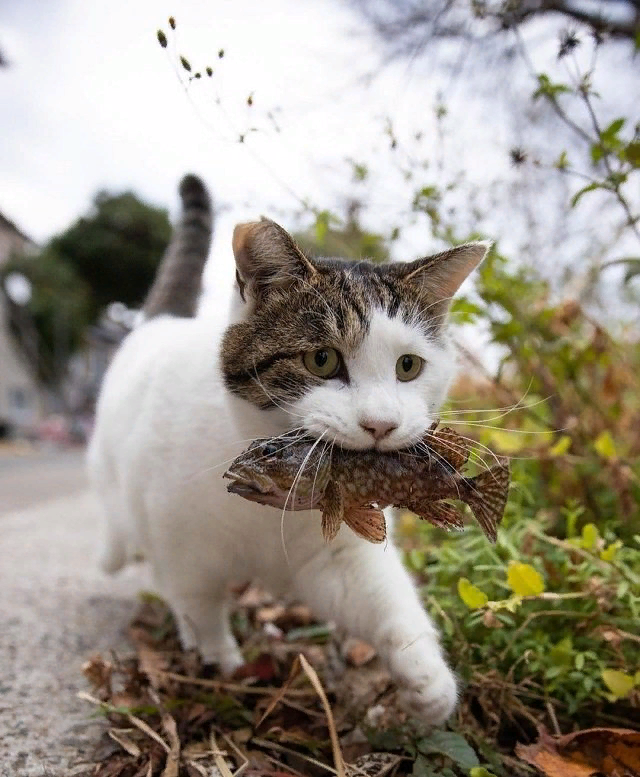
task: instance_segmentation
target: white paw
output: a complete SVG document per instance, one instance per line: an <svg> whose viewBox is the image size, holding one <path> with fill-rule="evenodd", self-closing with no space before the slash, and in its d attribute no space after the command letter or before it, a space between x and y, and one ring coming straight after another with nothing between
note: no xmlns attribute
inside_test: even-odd
<svg viewBox="0 0 640 777"><path fill-rule="evenodd" d="M404 653L400 649L391 657L390 668L399 689L398 700L405 710L429 725L441 725L447 720L455 708L457 700L457 690L455 677L440 655L420 655L413 648Z"/></svg>

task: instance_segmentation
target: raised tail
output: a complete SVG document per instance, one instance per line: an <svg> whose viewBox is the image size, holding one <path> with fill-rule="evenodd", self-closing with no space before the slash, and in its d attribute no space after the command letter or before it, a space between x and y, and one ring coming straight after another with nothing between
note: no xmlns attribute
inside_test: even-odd
<svg viewBox="0 0 640 777"><path fill-rule="evenodd" d="M494 543L497 538L497 528L503 516L507 500L510 475L508 459L501 459L499 463L488 470L466 481L464 500L471 508L476 519L487 537Z"/></svg>
<svg viewBox="0 0 640 777"><path fill-rule="evenodd" d="M180 183L179 191L182 202L182 213L143 307L143 312L146 320L165 314L181 317L194 317L202 284L202 274L209 252L213 227L213 210L210 197L203 182L196 175L186 174Z"/></svg>

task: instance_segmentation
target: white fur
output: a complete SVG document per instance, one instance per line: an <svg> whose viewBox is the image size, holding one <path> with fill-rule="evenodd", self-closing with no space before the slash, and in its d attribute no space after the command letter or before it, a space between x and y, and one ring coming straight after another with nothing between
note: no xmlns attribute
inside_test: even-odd
<svg viewBox="0 0 640 777"><path fill-rule="evenodd" d="M96 426L89 453L90 479L102 498L106 515L102 567L113 573L140 552L149 560L159 593L169 602L176 616L184 646L197 646L207 660L219 662L226 673L243 661L228 627L228 584L257 578L275 594L304 599L320 618L332 620L341 628L370 642L390 667L407 708L427 722L442 723L452 711L456 698L456 683L443 658L437 634L392 543L377 546L358 538L343 525L335 541L328 545L322 539L319 513L290 513L250 503L228 493L222 475L228 463L255 438L271 436L300 424L354 449L372 447L373 437L359 426L362 418L390 420L399 427L378 444L384 450L415 442L432 421L454 371L452 348L433 344L418 330L377 310L372 317L370 331L358 353L345 360L351 382L328 381L285 409L262 411L225 391L219 363L220 341L229 319L224 313L195 319L158 319L144 324L127 338L108 371L98 405ZM409 352L427 360L421 376L404 384L395 378L397 358Z"/></svg>

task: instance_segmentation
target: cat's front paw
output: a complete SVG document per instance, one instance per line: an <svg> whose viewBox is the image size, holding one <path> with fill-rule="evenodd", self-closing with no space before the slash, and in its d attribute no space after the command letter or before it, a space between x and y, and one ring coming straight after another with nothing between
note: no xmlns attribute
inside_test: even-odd
<svg viewBox="0 0 640 777"><path fill-rule="evenodd" d="M413 716L430 725L441 725L447 720L455 708L457 700L457 688L455 676L441 657L417 655L415 650L410 650L405 654L399 649L390 662L390 669L399 689L398 699L403 708Z"/></svg>

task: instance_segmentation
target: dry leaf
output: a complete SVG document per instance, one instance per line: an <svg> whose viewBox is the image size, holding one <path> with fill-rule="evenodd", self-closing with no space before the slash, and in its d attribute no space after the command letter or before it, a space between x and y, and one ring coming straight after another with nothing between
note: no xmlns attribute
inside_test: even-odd
<svg viewBox="0 0 640 777"><path fill-rule="evenodd" d="M118 729L109 729L107 732L108 736L118 744L128 753L136 758L141 755L141 751L137 744L126 735L127 731Z"/></svg>
<svg viewBox="0 0 640 777"><path fill-rule="evenodd" d="M162 713L162 727L169 741L170 749L166 757L165 767L162 773L162 777L178 777L179 772L180 754L180 741L177 732L177 727L175 719L169 713Z"/></svg>
<svg viewBox="0 0 640 777"><path fill-rule="evenodd" d="M368 663L375 657L376 653L375 649L363 640L353 639L347 639L343 647L343 654L348 662L355 667L359 667Z"/></svg>
<svg viewBox="0 0 640 777"><path fill-rule="evenodd" d="M277 604L272 606L262 607L256 612L256 620L260 623L271 623L282 617L286 613L286 609L283 605Z"/></svg>
<svg viewBox="0 0 640 777"><path fill-rule="evenodd" d="M605 775L605 777L640 777L640 732L625 729L603 728L588 729L564 736L557 737L551 736L541 727L539 741L531 746L516 745L516 754L523 760L535 766L548 777L591 777L595 775Z"/></svg>
<svg viewBox="0 0 640 777"><path fill-rule="evenodd" d="M111 678L113 671L113 666L110 662L106 661L98 654L90 657L88 661L83 664L82 671L85 676L91 685L94 691L106 694L107 696L111 696Z"/></svg>

